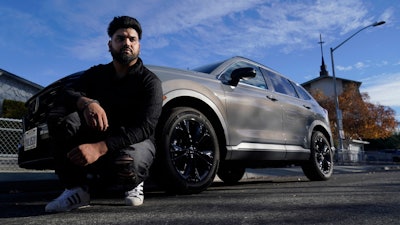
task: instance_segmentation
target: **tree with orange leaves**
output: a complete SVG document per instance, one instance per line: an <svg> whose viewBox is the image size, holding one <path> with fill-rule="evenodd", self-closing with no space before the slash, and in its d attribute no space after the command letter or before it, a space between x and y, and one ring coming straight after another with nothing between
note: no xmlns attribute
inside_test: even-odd
<svg viewBox="0 0 400 225"><path fill-rule="evenodd" d="M370 139L387 138L393 135L399 123L395 118L395 111L389 107L371 103L368 93L360 93L356 84L349 84L344 87L344 91L339 96L339 107L342 111L343 119L343 128L346 139ZM325 96L321 90L313 90L311 93L321 106L328 110L331 127L335 140L337 140L336 112L335 107L334 98Z"/></svg>

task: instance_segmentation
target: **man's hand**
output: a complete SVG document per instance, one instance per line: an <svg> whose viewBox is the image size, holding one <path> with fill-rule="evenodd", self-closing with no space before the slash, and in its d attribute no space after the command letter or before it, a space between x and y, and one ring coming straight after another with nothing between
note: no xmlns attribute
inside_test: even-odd
<svg viewBox="0 0 400 225"><path fill-rule="evenodd" d="M82 109L85 120L88 126L94 129L101 131L106 131L109 125L108 124L108 119L105 111L100 105L97 101L92 101L94 100L84 97L82 97L78 102L78 107Z"/></svg>
<svg viewBox="0 0 400 225"><path fill-rule="evenodd" d="M93 163L97 161L100 157L106 153L108 149L107 148L106 144L102 140L102 142L86 144L78 145L80 146L76 147L69 152L68 151L67 157L75 164L81 166L85 166Z"/></svg>

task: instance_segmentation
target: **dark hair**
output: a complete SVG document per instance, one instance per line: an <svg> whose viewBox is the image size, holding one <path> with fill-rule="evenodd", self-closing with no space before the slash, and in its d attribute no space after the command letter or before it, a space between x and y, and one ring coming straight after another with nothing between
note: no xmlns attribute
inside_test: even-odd
<svg viewBox="0 0 400 225"><path fill-rule="evenodd" d="M138 33L139 39L141 39L142 33L142 29L140 23L134 18L127 16L122 16L118 17L114 17L114 18L110 23L107 31L110 38L111 37L112 37L115 32L119 29L124 28L133 28Z"/></svg>

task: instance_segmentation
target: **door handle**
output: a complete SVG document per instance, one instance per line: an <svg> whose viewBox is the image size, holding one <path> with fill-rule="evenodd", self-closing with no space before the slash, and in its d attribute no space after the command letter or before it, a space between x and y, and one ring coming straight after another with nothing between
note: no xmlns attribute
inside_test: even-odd
<svg viewBox="0 0 400 225"><path fill-rule="evenodd" d="M302 106L308 109L311 109L311 107L307 105L304 105Z"/></svg>
<svg viewBox="0 0 400 225"><path fill-rule="evenodd" d="M277 99L271 95L267 95L266 97L270 100L275 102L275 101L279 100Z"/></svg>

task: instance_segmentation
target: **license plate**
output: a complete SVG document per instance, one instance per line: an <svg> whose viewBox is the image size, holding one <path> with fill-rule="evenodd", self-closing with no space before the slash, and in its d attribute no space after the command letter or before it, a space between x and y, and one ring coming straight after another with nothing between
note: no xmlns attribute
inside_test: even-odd
<svg viewBox="0 0 400 225"><path fill-rule="evenodd" d="M24 133L24 149L25 151L33 149L37 147L37 127L34 128L29 130Z"/></svg>

